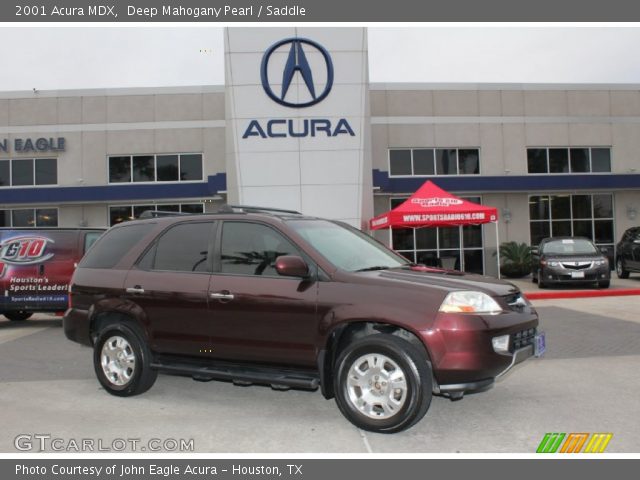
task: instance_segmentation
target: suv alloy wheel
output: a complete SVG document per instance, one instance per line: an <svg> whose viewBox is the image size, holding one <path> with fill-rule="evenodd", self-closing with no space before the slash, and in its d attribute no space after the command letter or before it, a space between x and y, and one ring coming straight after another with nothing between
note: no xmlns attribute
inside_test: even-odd
<svg viewBox="0 0 640 480"><path fill-rule="evenodd" d="M396 336L387 334L374 334L355 341L347 346L338 357L334 389L336 396L336 403L346 418L359 428L380 433L392 433L406 429L417 422L427 413L432 397L432 387L431 372L426 356L410 343Z"/></svg>
<svg viewBox="0 0 640 480"><path fill-rule="evenodd" d="M146 392L155 382L157 375L157 371L151 368L151 353L146 343L129 325L122 323L110 323L103 328L94 347L94 369L98 379L108 393L118 396L132 396Z"/></svg>

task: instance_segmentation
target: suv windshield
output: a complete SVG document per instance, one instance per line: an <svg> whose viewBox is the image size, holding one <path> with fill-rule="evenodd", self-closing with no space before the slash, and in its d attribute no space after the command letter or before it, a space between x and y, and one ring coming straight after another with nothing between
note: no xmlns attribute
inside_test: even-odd
<svg viewBox="0 0 640 480"><path fill-rule="evenodd" d="M583 239L560 239L551 241L545 244L543 248L543 254L549 254L568 255L593 254L598 253L597 249L589 240Z"/></svg>
<svg viewBox="0 0 640 480"><path fill-rule="evenodd" d="M383 246L370 237L352 227L344 226L340 224L323 220L292 220L287 223L332 264L341 269L354 272L358 271L375 270L399 267L411 264L408 260Z"/></svg>

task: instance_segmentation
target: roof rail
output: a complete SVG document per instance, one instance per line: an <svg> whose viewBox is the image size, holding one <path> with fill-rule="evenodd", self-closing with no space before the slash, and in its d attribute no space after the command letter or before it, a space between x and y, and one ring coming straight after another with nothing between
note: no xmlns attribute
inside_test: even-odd
<svg viewBox="0 0 640 480"><path fill-rule="evenodd" d="M141 219L155 218L173 216L186 216L194 214L179 212L172 211L150 210L146 210L141 214L140 214L138 218Z"/></svg>
<svg viewBox="0 0 640 480"><path fill-rule="evenodd" d="M227 204L222 206L218 209L218 213L237 213L241 212L248 213L282 213L289 214L302 215L302 213L297 211L291 210L281 209L275 208L254 206L238 205L231 205Z"/></svg>

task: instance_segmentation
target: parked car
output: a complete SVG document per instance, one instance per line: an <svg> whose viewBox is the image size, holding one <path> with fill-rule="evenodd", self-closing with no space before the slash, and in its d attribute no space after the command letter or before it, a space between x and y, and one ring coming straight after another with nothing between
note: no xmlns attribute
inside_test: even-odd
<svg viewBox="0 0 640 480"><path fill-rule="evenodd" d="M608 288L610 284L610 270L609 261L606 255L606 249L599 249L590 239L579 237L555 237L543 239L538 247L532 248L532 280L538 283L539 288L544 288L553 284L561 284L574 283L579 284L594 283L601 288Z"/></svg>
<svg viewBox="0 0 640 480"><path fill-rule="evenodd" d="M8 320L17 321L26 320L36 312L64 312L68 305L68 288L75 267L87 249L105 231L100 229L71 229L57 228L35 229L16 229L0 228L0 288L2 292L0 311Z"/></svg>
<svg viewBox="0 0 640 480"><path fill-rule="evenodd" d="M640 272L640 227L634 227L625 231L620 241L617 245L616 252L616 262L615 260L616 273L619 278L628 278L631 272Z"/></svg>
<svg viewBox="0 0 640 480"><path fill-rule="evenodd" d="M342 223L304 216L295 212L249 207L230 207L217 214L160 217L124 223L111 228L81 262L73 277L69 309L64 316L64 331L70 340L93 346L94 370L105 391L121 397L143 393L155 383L158 371L190 376L197 380L228 380L240 385L263 384L278 389L320 389L327 399L334 397L341 412L359 428L388 433L403 430L418 422L426 413L434 393L460 399L464 393L486 389L515 364L544 351L544 334L538 331L538 314L514 285L494 279L411 264L364 233Z"/></svg>

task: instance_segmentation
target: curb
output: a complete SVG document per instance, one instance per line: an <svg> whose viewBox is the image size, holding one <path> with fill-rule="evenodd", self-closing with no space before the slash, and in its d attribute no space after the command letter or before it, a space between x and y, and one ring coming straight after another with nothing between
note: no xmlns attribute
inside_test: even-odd
<svg viewBox="0 0 640 480"><path fill-rule="evenodd" d="M523 292L523 295L529 300L565 299L578 298L606 297L640 295L640 289L615 289L611 290L607 289L601 290L587 290L565 291L533 292Z"/></svg>

